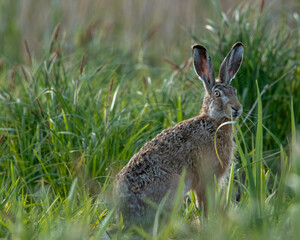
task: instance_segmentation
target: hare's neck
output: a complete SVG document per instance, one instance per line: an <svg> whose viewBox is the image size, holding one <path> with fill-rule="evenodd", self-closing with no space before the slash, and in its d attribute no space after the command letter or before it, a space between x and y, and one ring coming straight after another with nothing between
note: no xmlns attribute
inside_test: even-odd
<svg viewBox="0 0 300 240"><path fill-rule="evenodd" d="M210 98L208 94L206 94L203 99L202 107L200 111L200 115L205 116L203 115L208 116L209 116L209 115L208 111L210 102Z"/></svg>
<svg viewBox="0 0 300 240"><path fill-rule="evenodd" d="M222 119L216 122L218 129L220 126L220 130L222 129L223 132L226 132L231 135L233 134L233 128L232 123L225 124L231 120L227 119L223 118L225 119Z"/></svg>

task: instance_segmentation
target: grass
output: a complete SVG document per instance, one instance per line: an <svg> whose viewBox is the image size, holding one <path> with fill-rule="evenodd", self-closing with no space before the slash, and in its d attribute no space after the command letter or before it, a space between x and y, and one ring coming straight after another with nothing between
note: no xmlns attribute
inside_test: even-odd
<svg viewBox="0 0 300 240"><path fill-rule="evenodd" d="M299 235L300 212L300 164L300 146L297 131L300 119L299 102L300 97L299 84L299 17L297 13L288 12L283 4L281 17L274 17L274 6L268 5L261 9L259 4L251 6L246 3L233 8L225 13L217 1L206 10L214 13L206 26L182 25L174 30L179 38L172 43L165 32L155 29L155 22L151 22L153 35L149 32L139 32L141 27L131 28L130 40L124 44L121 40L131 16L116 17L116 22L110 33L104 27L107 22L93 29L78 26L79 32L65 32L64 24L58 25L58 20L62 15L59 3L54 1L51 9L52 33L45 29L45 34L50 38L41 40L39 48L32 44L35 38L20 41L22 33L18 28L18 16L17 0L11 4L1 3L1 31L6 37L1 39L0 75L0 237L6 239L97 239L104 237L114 239L131 239L133 234L147 239L190 238L217 239L297 239ZM150 234L137 226L130 232L123 232L121 223L115 221L113 207L111 203L110 187L113 177L144 144L162 130L199 113L204 89L193 73L189 59L191 53L190 45L192 41L204 44L209 51L216 69L234 42L241 41L245 44L245 57L239 73L233 82L245 110L241 120L235 125L236 159L230 173L228 183L221 189L217 185L215 194L208 196L209 208L207 219L195 206L195 197L191 191L183 203L178 202L178 211L172 211L170 221L160 228L158 217ZM115 3L108 9L117 13L121 6ZM256 99L258 106L247 116ZM198 216L201 220L201 228L196 222ZM134 31L144 37L134 37ZM195 16L195 22L200 22L200 17ZM162 210L159 205L157 217ZM161 35L154 35L157 30ZM142 5L135 8L137 12Z"/></svg>

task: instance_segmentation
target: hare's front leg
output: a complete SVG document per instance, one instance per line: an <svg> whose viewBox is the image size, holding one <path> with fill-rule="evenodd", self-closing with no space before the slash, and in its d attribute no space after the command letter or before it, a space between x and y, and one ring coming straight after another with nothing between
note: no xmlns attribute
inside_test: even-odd
<svg viewBox="0 0 300 240"><path fill-rule="evenodd" d="M215 189L214 185L210 183L205 186L198 187L198 188L193 191L195 191L196 203L196 207L200 210L204 209L203 210L205 217L207 217L208 213L209 204L208 203L208 197L211 205L212 204L213 204L212 207L214 207L214 199L215 193Z"/></svg>
<svg viewBox="0 0 300 240"><path fill-rule="evenodd" d="M200 210L202 210L203 207L203 210L206 217L207 215L207 203L206 192L205 187L200 187L196 189L195 188L196 205L196 207Z"/></svg>

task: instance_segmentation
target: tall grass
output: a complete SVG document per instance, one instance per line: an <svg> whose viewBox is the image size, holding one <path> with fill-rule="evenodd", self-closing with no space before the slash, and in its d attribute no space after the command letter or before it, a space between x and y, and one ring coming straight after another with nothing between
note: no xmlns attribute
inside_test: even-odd
<svg viewBox="0 0 300 240"><path fill-rule="evenodd" d="M99 28L83 29L81 33L65 32L65 23L59 24L55 19L62 18L60 4L54 0L51 6L51 30L45 29L46 38L39 42L40 49L32 44L34 40L27 37L21 40L22 51L17 51L21 33L14 24L18 21L17 1L1 4L2 17L10 21L0 22L1 29L6 35L0 58L0 209L0 237L7 239L68 239L129 238L140 236L149 239L185 238L226 239L248 238L252 239L281 238L297 239L299 230L299 202L300 152L297 131L300 118L299 106L299 17L296 13L274 18L274 6L265 6L245 4L224 13L217 1L210 5L216 15L203 26L198 26L202 16L194 15L190 23L199 23L189 28L183 25L174 31L180 37L173 42L167 38L162 41L152 36L150 31L143 32L147 38L134 37L134 27L128 43L119 42L126 26L117 16L113 34L99 22ZM196 206L193 192L189 193L183 203L178 202L178 212L174 210L165 226L159 223L162 209L159 205L156 220L150 233L136 225L129 233L122 230L122 222L115 222L110 193L110 184L115 173L120 170L140 147L163 129L199 113L203 91L202 84L195 78L190 65L190 45L193 41L204 44L212 55L215 68L219 65L232 44L237 41L242 41L246 48L243 65L233 84L238 90L245 112L240 122L235 125L236 159L229 176L228 184L208 196L209 210L207 219ZM115 3L109 7L117 11L123 6ZM141 3L133 9L137 12L145 6ZM180 13L180 5L175 5ZM153 35L157 31L153 26ZM201 218L201 225L196 221ZM201 8L197 4L191 6Z"/></svg>

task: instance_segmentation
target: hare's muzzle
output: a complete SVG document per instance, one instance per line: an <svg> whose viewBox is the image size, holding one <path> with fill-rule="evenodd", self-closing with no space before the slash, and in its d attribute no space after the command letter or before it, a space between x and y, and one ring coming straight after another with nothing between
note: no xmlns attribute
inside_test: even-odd
<svg viewBox="0 0 300 240"><path fill-rule="evenodd" d="M241 115L243 108L242 110L242 106L238 106L240 107L231 107L232 113L232 117L235 118L239 117Z"/></svg>

